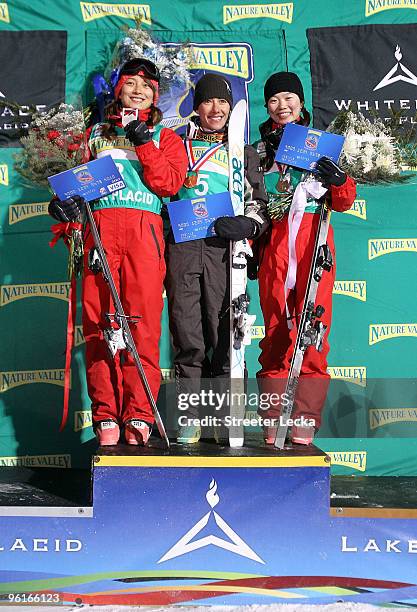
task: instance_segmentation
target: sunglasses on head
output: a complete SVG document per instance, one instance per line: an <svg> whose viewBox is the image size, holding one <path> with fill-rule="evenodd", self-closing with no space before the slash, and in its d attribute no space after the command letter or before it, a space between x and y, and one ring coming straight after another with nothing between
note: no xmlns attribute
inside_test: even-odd
<svg viewBox="0 0 417 612"><path fill-rule="evenodd" d="M122 67L120 71L120 75L134 75L141 71L143 71L147 77L158 82L159 84L160 77L160 73L158 69L154 63L149 60L142 58L128 60Z"/></svg>

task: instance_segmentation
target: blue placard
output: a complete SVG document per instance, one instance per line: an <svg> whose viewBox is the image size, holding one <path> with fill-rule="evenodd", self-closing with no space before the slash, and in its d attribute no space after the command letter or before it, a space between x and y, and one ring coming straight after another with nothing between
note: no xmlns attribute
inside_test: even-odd
<svg viewBox="0 0 417 612"><path fill-rule="evenodd" d="M55 194L62 200L76 195L80 195L87 201L95 200L108 195L122 189L126 186L113 160L109 154L98 159L49 177L48 180Z"/></svg>
<svg viewBox="0 0 417 612"><path fill-rule="evenodd" d="M214 231L213 224L216 219L222 216L228 216L233 217L234 213L229 192L223 192L221 193L168 203L168 210L176 244L177 243L216 236Z"/></svg>
<svg viewBox="0 0 417 612"><path fill-rule="evenodd" d="M345 139L344 136L338 135L312 128L301 126L297 124L286 124L282 138L275 157L275 160L281 163L314 172L315 165L319 158L325 156L337 162L339 158L343 145Z"/></svg>

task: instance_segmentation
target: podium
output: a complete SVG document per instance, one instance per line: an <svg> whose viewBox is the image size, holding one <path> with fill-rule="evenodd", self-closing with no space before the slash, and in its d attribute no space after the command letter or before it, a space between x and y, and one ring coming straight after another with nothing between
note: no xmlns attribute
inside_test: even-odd
<svg viewBox="0 0 417 612"><path fill-rule="evenodd" d="M57 516L45 508L45 514L0 516L1 598L12 603L10 595L56 597L67 604L104 605L143 605L168 607L172 605L234 605L284 603L327 604L342 600L363 603L406 602L417 597L415 562L417 551L417 523L414 519L331 516L329 507L330 485L330 465L327 455L314 447L294 447L280 452L255 444L235 449L202 442L186 446L172 445L168 452L156 441L153 446L138 448L122 445L100 449L93 458L92 481L92 507L89 511Z"/></svg>

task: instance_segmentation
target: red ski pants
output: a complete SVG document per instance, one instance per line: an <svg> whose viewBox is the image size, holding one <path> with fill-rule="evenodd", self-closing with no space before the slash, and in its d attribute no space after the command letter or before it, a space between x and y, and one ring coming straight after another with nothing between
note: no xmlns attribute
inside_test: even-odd
<svg viewBox="0 0 417 612"><path fill-rule="evenodd" d="M157 399L161 378L159 363L159 343L161 332L161 317L163 306L163 282L165 274L164 247L161 219L159 215L141 210L125 208L97 210L94 215L108 261L125 313L142 317L136 325L131 325L132 334L154 398ZM94 275L88 268L88 252L95 245L88 225L86 226L83 292L83 330L86 342L86 363L88 391L92 402L93 423L109 419L123 423L133 418L153 423L154 417L144 388L133 359L127 351L119 352L112 359L103 336L103 330L111 325L104 314L115 312L108 285L101 274Z"/></svg>
<svg viewBox="0 0 417 612"><path fill-rule="evenodd" d="M296 244L297 271L295 288L289 292L287 303L293 326L292 331L288 329L284 290L288 267L288 217L273 223L271 233L260 249L259 284L260 300L265 326L265 336L260 344L261 354L259 358L262 368L258 373L258 381L261 393L284 393L297 333L297 324L302 310L319 219L319 214L304 213L297 237ZM332 293L336 266L333 230L330 226L327 241L333 257L333 266L330 272L324 272L318 287L316 302L326 309L320 320L327 326L322 351L318 352L315 347L309 347L305 352L296 397L296 402L293 417L304 417L315 420L316 428L320 426L322 410L325 402L330 377L327 372L328 336L331 324L332 306ZM276 417L278 408L271 408L263 415L271 418Z"/></svg>

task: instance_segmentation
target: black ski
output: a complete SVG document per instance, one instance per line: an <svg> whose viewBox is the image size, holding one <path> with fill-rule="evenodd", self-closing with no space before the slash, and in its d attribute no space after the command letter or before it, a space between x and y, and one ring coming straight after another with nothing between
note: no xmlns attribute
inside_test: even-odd
<svg viewBox="0 0 417 612"><path fill-rule="evenodd" d="M91 209L90 204L86 201L86 209L87 215L95 245L95 249L90 252L89 265L93 272L97 273L101 272L109 287L115 309L115 313L107 314L110 321L116 322L119 326L120 330L105 330L105 338L113 357L119 349L124 349L131 353L150 404L159 433L169 449L169 441L161 418L154 399L128 323L136 323L140 317L130 316L125 314L107 260L106 256L94 218Z"/></svg>
<svg viewBox="0 0 417 612"><path fill-rule="evenodd" d="M298 331L285 390L286 405L281 405L281 413L274 444L276 448L283 449L289 425L288 421L291 417L293 411L296 391L305 351L310 346L315 346L317 350L321 351L324 335L327 328L320 320L324 312L324 307L315 303L318 286L324 271L329 271L333 264L331 252L326 242L329 226L331 213L325 203L321 203L320 217L306 290L303 308L298 325Z"/></svg>

